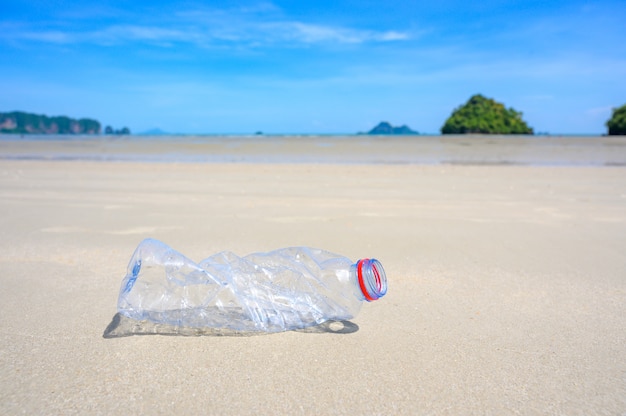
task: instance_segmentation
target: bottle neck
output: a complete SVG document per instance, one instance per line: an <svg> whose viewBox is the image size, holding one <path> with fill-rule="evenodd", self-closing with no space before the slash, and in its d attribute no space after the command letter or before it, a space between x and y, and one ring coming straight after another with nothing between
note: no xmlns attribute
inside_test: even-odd
<svg viewBox="0 0 626 416"><path fill-rule="evenodd" d="M356 268L357 282L365 299L370 302L378 299L385 295L387 291L387 280L386 275L381 263L375 259L361 259L356 264Z"/></svg>

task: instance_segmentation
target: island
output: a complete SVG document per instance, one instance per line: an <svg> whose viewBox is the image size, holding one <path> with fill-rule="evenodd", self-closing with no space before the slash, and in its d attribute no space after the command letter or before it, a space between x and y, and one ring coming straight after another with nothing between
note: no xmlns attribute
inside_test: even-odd
<svg viewBox="0 0 626 416"><path fill-rule="evenodd" d="M64 116L54 116L52 117L19 111L7 112L9 113L0 112L0 133L17 134L100 134L101 130L101 124L96 120L87 118L75 119Z"/></svg>
<svg viewBox="0 0 626 416"><path fill-rule="evenodd" d="M608 135L626 135L626 103L624 105L618 108L614 108L612 111L612 116L606 123L608 130Z"/></svg>
<svg viewBox="0 0 626 416"><path fill-rule="evenodd" d="M375 127L366 133L360 133L358 134L381 135L415 135L419 134L418 132L413 130L406 125L404 125L397 127L393 126L388 122L384 121L381 122Z"/></svg>
<svg viewBox="0 0 626 416"><path fill-rule="evenodd" d="M128 127L124 127L121 129L114 129L114 128L110 126L106 126L105 129L104 133L107 135L130 135L131 133L130 129Z"/></svg>
<svg viewBox="0 0 626 416"><path fill-rule="evenodd" d="M471 97L465 104L456 108L445 122L441 129L442 134L508 134L533 135L533 130L522 118L522 113L517 111L512 108L507 108L501 103L477 93Z"/></svg>

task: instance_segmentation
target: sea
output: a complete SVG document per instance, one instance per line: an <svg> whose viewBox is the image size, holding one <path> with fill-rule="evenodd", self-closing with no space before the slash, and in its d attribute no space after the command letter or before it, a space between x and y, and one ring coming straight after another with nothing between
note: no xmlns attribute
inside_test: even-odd
<svg viewBox="0 0 626 416"><path fill-rule="evenodd" d="M520 165L543 166L626 166L626 136L565 136L453 135L409 135L387 136L365 135L160 135L156 136L134 135L121 136L99 135L26 135L0 134L0 160L103 161L169 163L304 163L379 164L454 165Z"/></svg>

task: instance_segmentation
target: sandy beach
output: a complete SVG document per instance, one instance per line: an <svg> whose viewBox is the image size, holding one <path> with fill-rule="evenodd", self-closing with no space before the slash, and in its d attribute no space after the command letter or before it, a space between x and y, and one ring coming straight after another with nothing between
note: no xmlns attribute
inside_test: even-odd
<svg viewBox="0 0 626 416"><path fill-rule="evenodd" d="M626 413L626 168L622 166L523 166L502 164L280 163L200 163L70 160L16 160L0 159L0 414L27 414L513 414L622 415ZM241 254L299 245L323 248L352 258L375 257L383 263L389 280L388 295L365 306L353 322L359 329L349 334L292 332L246 337L133 336L106 340L102 335L115 313L119 287L133 249L145 237L157 237L196 261L225 249ZM3 156L24 154L19 145L3 145ZM624 165L626 158L613 154L612 165Z"/></svg>

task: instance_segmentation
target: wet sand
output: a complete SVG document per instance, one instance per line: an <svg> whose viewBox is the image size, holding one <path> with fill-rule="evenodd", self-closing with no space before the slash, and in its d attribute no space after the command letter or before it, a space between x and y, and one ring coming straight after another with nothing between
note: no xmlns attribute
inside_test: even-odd
<svg viewBox="0 0 626 416"><path fill-rule="evenodd" d="M625 414L626 406L626 172L625 167L472 165L260 163L176 163L16 160L0 160L0 333L0 414L117 414L586 414ZM160 239L197 261L223 249L241 254L297 245L320 247L352 258L377 257L386 268L390 290L384 298L366 305L353 321L356 331L347 334L290 332L250 337L135 336L107 339L101 335L114 316L119 286L134 248L146 236Z"/></svg>
<svg viewBox="0 0 626 416"><path fill-rule="evenodd" d="M30 136L0 135L0 159L17 160L86 160L109 161L188 162L287 163L410 164L513 165L552 166L626 166L626 136L505 136L483 135L417 136L169 136L63 136L59 139L53 139L49 136Z"/></svg>

